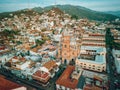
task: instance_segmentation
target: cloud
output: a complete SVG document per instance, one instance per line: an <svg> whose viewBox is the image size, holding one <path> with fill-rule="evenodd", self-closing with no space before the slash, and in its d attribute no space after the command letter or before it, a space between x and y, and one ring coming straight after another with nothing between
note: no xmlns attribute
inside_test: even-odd
<svg viewBox="0 0 120 90"><path fill-rule="evenodd" d="M118 0L113 0L115 1L111 0L0 0L0 12L11 11L19 10L20 9L24 9L30 7L28 8L39 7L37 6L43 7L51 5L55 5L55 1L57 5L58 4L62 4L60 5L65 4L69 4L74 5L81 6L89 8L93 10L102 11L109 11L120 10L120 1ZM28 4L29 2L29 6Z"/></svg>
<svg viewBox="0 0 120 90"><path fill-rule="evenodd" d="M15 4L16 3L11 4L13 3L9 4L5 3L7 4L0 4L0 12L7 11L5 12L10 11L14 11L27 8L31 8L39 6L37 3L29 3L31 4L26 3L22 3L18 4L19 3Z"/></svg>
<svg viewBox="0 0 120 90"><path fill-rule="evenodd" d="M120 3L116 2L96 2L98 1L91 3L82 3L82 6L84 6L91 9L98 11L107 11L112 10L110 11L114 10L112 11L116 10L120 10Z"/></svg>

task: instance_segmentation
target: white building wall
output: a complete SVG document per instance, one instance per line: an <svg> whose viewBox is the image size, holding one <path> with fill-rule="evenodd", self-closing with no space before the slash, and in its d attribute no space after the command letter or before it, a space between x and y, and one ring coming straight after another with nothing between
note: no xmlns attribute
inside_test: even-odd
<svg viewBox="0 0 120 90"><path fill-rule="evenodd" d="M49 50L48 54L51 56L56 56L57 52L57 50L50 52Z"/></svg>
<svg viewBox="0 0 120 90"><path fill-rule="evenodd" d="M95 71L101 72L106 70L106 64L98 64L86 62L83 62L79 60L76 60L76 64L82 67L83 68Z"/></svg>
<svg viewBox="0 0 120 90"><path fill-rule="evenodd" d="M120 73L120 58L117 57L120 57L120 50L114 50L112 51L115 62L116 67L117 69L117 73Z"/></svg>

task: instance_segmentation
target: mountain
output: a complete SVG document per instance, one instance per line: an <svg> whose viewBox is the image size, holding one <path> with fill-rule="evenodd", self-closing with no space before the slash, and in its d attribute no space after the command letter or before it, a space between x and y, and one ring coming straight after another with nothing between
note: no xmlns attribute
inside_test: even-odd
<svg viewBox="0 0 120 90"><path fill-rule="evenodd" d="M6 18L11 18L15 15L16 15L20 16L18 15L25 13L23 14L30 15L35 15L34 11L35 12L34 10L23 9L25 10L20 10L12 12L8 12L0 13L0 20L3 20L1 19L8 17ZM41 13L36 12L36 13L41 14ZM14 15L9 15L12 14Z"/></svg>
<svg viewBox="0 0 120 90"><path fill-rule="evenodd" d="M120 17L120 11L106 11L105 13L114 15Z"/></svg>
<svg viewBox="0 0 120 90"><path fill-rule="evenodd" d="M79 18L87 18L91 20L106 21L111 21L117 19L115 18L120 18L117 16L113 15L101 12L91 10L87 8L79 6L67 5L58 5L54 6L55 5L51 6L50 6L43 8L43 10L40 9L42 8L38 9L40 8L36 8L32 9L38 12L44 11L42 10L47 11L53 8L54 7L61 9L62 11L71 15L75 15Z"/></svg>
<svg viewBox="0 0 120 90"><path fill-rule="evenodd" d="M41 13L44 11L44 8L38 7L33 8L34 11Z"/></svg>
<svg viewBox="0 0 120 90"><path fill-rule="evenodd" d="M117 19L115 18L120 18L117 16L101 12L91 10L87 8L79 6L67 5L55 5L57 6L51 5L53 6L44 7L46 8L36 7L31 10L38 12L39 13L41 13L46 12L54 8L55 7L59 9L63 12L70 14L72 16L74 16L78 18L87 18L91 20L104 21L111 21ZM0 19L4 18L5 17L10 17L10 15L8 15L13 12L11 12L9 13L1 13L0 15ZM25 11L23 10L14 12L12 13L19 13Z"/></svg>

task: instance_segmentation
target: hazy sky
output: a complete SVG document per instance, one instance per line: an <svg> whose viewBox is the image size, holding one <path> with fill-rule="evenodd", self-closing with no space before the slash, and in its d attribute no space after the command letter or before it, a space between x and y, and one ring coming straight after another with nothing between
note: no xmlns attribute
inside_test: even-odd
<svg viewBox="0 0 120 90"><path fill-rule="evenodd" d="M43 7L51 5L55 5L55 1L56 3L57 4L62 4L60 5L64 4L68 4L75 5L83 6L90 9L98 11L115 11L120 10L120 0L0 0L0 12L13 11L21 9L24 9L30 7L28 8L39 7L37 6Z"/></svg>

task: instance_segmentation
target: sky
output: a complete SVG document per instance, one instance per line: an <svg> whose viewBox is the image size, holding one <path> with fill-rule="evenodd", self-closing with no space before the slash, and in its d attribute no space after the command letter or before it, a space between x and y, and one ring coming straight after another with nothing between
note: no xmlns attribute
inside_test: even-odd
<svg viewBox="0 0 120 90"><path fill-rule="evenodd" d="M0 12L7 12L19 10L27 8L39 7L43 7L57 4L61 5L68 4L74 5L81 6L94 10L99 11L117 11L119 10L120 12L120 0L0 0Z"/></svg>

